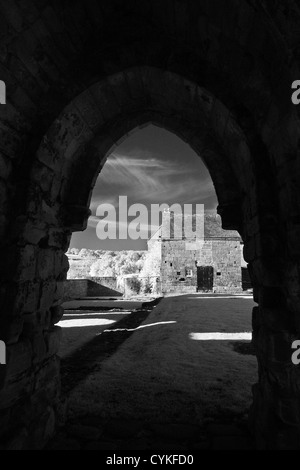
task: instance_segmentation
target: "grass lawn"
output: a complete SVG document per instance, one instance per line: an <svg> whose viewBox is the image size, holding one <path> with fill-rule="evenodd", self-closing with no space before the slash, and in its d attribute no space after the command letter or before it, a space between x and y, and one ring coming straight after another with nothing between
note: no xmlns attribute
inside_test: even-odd
<svg viewBox="0 0 300 470"><path fill-rule="evenodd" d="M105 329L117 322L122 318L130 314L130 311L108 312L103 312L72 310L66 310L62 319L58 324L58 326L62 327L62 339L59 351L59 356L62 358L68 356L81 348L94 338L98 334Z"/></svg>
<svg viewBox="0 0 300 470"><path fill-rule="evenodd" d="M191 339L191 333L210 332L251 332L251 311L254 304L251 299L239 298L202 298L198 294L164 298L143 323L144 328L138 329L122 344L112 356L101 362L98 367L73 389L69 397L69 415L96 414L106 418L138 419L155 422L187 422L199 424L209 420L239 417L244 415L251 403L251 385L257 381L257 363L249 348L249 343L236 341L200 341ZM112 339L120 333L116 332L109 333Z"/></svg>

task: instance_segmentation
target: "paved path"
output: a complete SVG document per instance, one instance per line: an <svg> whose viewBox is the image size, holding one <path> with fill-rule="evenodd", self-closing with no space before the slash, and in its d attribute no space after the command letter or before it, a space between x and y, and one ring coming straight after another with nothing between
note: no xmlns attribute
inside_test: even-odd
<svg viewBox="0 0 300 470"><path fill-rule="evenodd" d="M252 445L246 425L247 409L251 402L250 387L256 380L257 366L249 341L203 341L195 339L195 333L230 333L251 332L251 311L254 304L251 299L238 297L203 296L196 294L164 298L139 326L118 328L118 323L100 333L99 337L105 342L118 342L117 337L131 330L130 334L110 357L101 360L95 370L72 390L69 399L69 418L66 426L51 444L52 448L66 448L115 450L130 449L175 450L212 449L249 449Z"/></svg>

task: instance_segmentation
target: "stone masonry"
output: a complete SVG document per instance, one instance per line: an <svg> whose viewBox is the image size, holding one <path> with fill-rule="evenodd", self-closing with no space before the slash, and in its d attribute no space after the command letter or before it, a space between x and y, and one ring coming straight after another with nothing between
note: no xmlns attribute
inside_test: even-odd
<svg viewBox="0 0 300 470"><path fill-rule="evenodd" d="M157 274L160 278L162 293L190 293L202 290L208 290L217 293L238 293L242 291L241 264L241 238L237 232L222 230L219 216L215 214L205 214L203 243L198 247L195 238L192 233L186 235L182 230L182 237L177 238L171 228L170 237L164 227L169 224L164 211L161 227L148 242L148 248L153 257L161 262L157 266ZM201 267L212 267L213 278L211 287L206 289L199 285L197 277L197 270Z"/></svg>
<svg viewBox="0 0 300 470"><path fill-rule="evenodd" d="M244 243L244 257L248 265L254 292L253 335L259 369L258 381L253 388L253 405L249 421L258 449L300 449L300 369L291 362L291 343L300 337L300 124L300 107L291 102L291 84L300 78L300 10L297 0L180 0L147 1L112 0L108 1L0 0L0 78L6 84L6 104L0 104L0 339L7 344L7 365L0 368L0 431L1 449L39 449L45 445L64 417L60 393L60 366L57 354L61 333L56 325L62 316L63 287L68 268L66 253L72 232L86 229L92 189L107 157L119 142L135 130L150 123L162 126L187 142L204 161L211 175L218 199L223 229L238 231Z"/></svg>

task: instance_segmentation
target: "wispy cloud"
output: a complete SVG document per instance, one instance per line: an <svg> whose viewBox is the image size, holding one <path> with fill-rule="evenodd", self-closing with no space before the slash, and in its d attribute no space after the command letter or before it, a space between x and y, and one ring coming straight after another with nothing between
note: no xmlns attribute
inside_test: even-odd
<svg viewBox="0 0 300 470"><path fill-rule="evenodd" d="M93 215L96 214L97 207L101 204L110 204L116 208L118 207L119 203L119 194L115 193L114 194L110 194L106 191L102 190L105 188L99 191L99 188L95 188L94 192L99 194L93 194L93 195L90 206Z"/></svg>
<svg viewBox="0 0 300 470"><path fill-rule="evenodd" d="M139 202L149 202L161 203L170 201L177 202L191 198L200 201L215 194L212 182L209 175L201 175L201 168L194 168L181 162L162 159L157 157L145 158L129 155L125 155L118 153L114 153L108 159L98 179L94 193L91 208L93 214L100 203L107 202L112 204L118 208L118 199L117 195L127 195L129 200Z"/></svg>
<svg viewBox="0 0 300 470"><path fill-rule="evenodd" d="M119 226L118 218L119 202L119 196L128 196L128 206L137 203L145 204L149 211L151 204L161 204L165 203L170 205L174 203L187 204L205 203L205 210L216 208L217 201L212 181L208 172L202 161L188 145L173 134L155 126L148 126L134 133L121 143L108 158L96 182L90 206L92 214L88 222L88 230L81 235L86 241L85 246L99 246L99 241L96 236L96 228L100 218L96 216L97 209L100 204L109 203L116 209L117 217L116 225ZM145 231L150 228L144 223L140 230ZM120 245L124 250L126 246L119 241ZM130 217L126 224L132 220Z"/></svg>
<svg viewBox="0 0 300 470"><path fill-rule="evenodd" d="M157 225L151 224L151 214L149 211L148 221L143 222L136 224L134 230L131 224L131 229L135 231L142 232L140 233L144 235L148 238L160 227ZM104 219L104 223L109 222L115 226L117 230L124 229L129 233L130 227L131 222L136 218L134 217L128 217L128 220L124 221L119 221L118 214L116 219L111 215L113 214L108 214ZM96 231L97 224L103 219L95 216L90 216L88 220L88 226Z"/></svg>
<svg viewBox="0 0 300 470"><path fill-rule="evenodd" d="M88 220L88 227L95 228L96 228L97 225L99 221L99 218L94 216L90 216Z"/></svg>
<svg viewBox="0 0 300 470"><path fill-rule="evenodd" d="M143 158L113 153L108 159L99 178L99 183L101 180L107 184L122 187L130 185L129 187L140 186L147 190L151 190L154 191L159 190L163 187L162 180L178 174L179 170L178 165L169 161L162 161L156 158L147 158L143 153Z"/></svg>

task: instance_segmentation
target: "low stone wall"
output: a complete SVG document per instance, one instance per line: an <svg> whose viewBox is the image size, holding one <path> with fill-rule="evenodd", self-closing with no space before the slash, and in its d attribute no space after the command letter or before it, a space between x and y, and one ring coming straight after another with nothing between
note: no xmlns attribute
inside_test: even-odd
<svg viewBox="0 0 300 470"><path fill-rule="evenodd" d="M64 300L86 297L91 297L95 296L99 297L112 296L121 296L123 295L117 287L117 282L116 278L108 278L94 277L96 278L76 279L72 279L65 281L64 286Z"/></svg>
<svg viewBox="0 0 300 470"><path fill-rule="evenodd" d="M73 299L87 296L88 287L88 283L87 279L72 279L70 280L66 280L64 284L64 299Z"/></svg>
<svg viewBox="0 0 300 470"><path fill-rule="evenodd" d="M113 277L89 277L87 279L97 284L108 288L116 291L120 291L120 289L117 284L117 278Z"/></svg>
<svg viewBox="0 0 300 470"><path fill-rule="evenodd" d="M186 293L188 294L197 292L197 287L191 283L182 282L180 283L171 283L171 282L164 286L164 290L162 292L163 294L170 293L180 293L184 294Z"/></svg>
<svg viewBox="0 0 300 470"><path fill-rule="evenodd" d="M114 296L112 297L118 296L122 296L123 294L117 286L117 279L112 277L95 277L87 279L87 296Z"/></svg>
<svg viewBox="0 0 300 470"><path fill-rule="evenodd" d="M224 294L241 294L242 292L241 282L239 285L225 286L217 286L213 288L213 293Z"/></svg>

